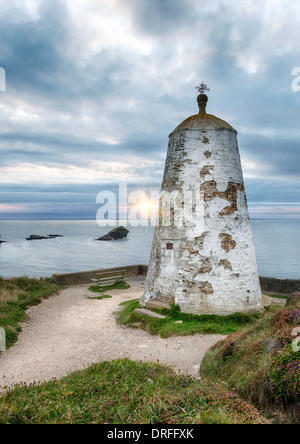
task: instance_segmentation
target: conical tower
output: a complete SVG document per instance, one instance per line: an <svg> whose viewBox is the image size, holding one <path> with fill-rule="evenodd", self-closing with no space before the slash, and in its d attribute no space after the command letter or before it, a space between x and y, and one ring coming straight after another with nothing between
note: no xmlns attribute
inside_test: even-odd
<svg viewBox="0 0 300 444"><path fill-rule="evenodd" d="M203 93L207 89L203 83L199 88L200 93L198 97L199 113L183 121L169 136L169 143L160 197L159 215L155 230L144 293L140 301L141 306L160 307L174 302L180 306L182 312L200 314L227 314L235 312L263 312L261 292L240 159L236 130L224 121L206 112L207 95Z"/></svg>

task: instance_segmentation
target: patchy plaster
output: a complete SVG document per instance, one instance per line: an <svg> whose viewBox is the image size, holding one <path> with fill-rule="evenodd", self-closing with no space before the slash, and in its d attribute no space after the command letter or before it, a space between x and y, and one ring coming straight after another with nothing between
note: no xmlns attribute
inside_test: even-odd
<svg viewBox="0 0 300 444"><path fill-rule="evenodd" d="M217 189L217 183L213 180L204 182L199 189L204 192L204 200L207 202L212 200L218 197L226 200L231 204L223 208L220 212L220 216L230 215L237 211L237 194L238 190L244 193L244 187L243 183L237 183L229 182L227 188L224 192ZM215 167L208 165L210 166L202 167L201 173L203 169L206 173L201 175L210 174L206 172L207 168L212 169Z"/></svg>
<svg viewBox="0 0 300 444"><path fill-rule="evenodd" d="M206 295L210 295L214 293L213 287L211 283L207 281L203 282L202 281L199 285L199 289L200 293L202 293Z"/></svg>
<svg viewBox="0 0 300 444"><path fill-rule="evenodd" d="M202 178L206 176L204 175L208 175L212 174L209 172L214 169L214 165L207 165L203 166L203 167L200 172L200 177Z"/></svg>
<svg viewBox="0 0 300 444"><path fill-rule="evenodd" d="M228 270L232 271L232 266L230 262L226 259L222 259L220 260L218 265L221 266L225 267L223 268L226 269L230 269Z"/></svg>
<svg viewBox="0 0 300 444"><path fill-rule="evenodd" d="M213 268L209 258L207 258L203 260L202 261L200 265L199 272L201 274L205 274L211 272Z"/></svg>
<svg viewBox="0 0 300 444"><path fill-rule="evenodd" d="M224 233L222 233L218 236L221 238L221 248L227 253L231 250L235 248L236 248L236 240L235 242L232 238L232 235Z"/></svg>
<svg viewBox="0 0 300 444"><path fill-rule="evenodd" d="M216 118L201 116L193 116L175 129L170 136L162 186L162 191L166 193L190 191L201 196L201 207L194 226L188 226L186 219L180 227L176 221L175 210L172 206L172 225L167 227L158 224L155 230L144 294L140 302L142 307L152 300L168 303L173 300L180 306L182 311L189 313L216 313L223 314L237 312L261 311L261 295L251 229L249 218L236 132L231 126ZM173 243L173 250L166 250L166 243ZM191 213L195 214L195 207L193 203ZM204 142L204 136L209 142Z"/></svg>

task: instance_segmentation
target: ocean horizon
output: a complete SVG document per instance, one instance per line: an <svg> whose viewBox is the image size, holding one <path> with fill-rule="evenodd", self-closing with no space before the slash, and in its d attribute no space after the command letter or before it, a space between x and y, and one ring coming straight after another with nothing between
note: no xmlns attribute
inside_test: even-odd
<svg viewBox="0 0 300 444"><path fill-rule="evenodd" d="M129 233L127 238L117 241L102 242L94 240L110 231L114 226L100 227L95 220L26 220L0 220L0 227L1 240L6 242L0 245L0 276L5 278L22 276L35 277L49 277L55 274L77 272L109 267L139 264L148 264L149 260L154 230L151 225L134 227L128 222L127 227ZM300 255L300 219L251 219L251 224L256 254L259 275L263 276L287 279L300 279L299 259ZM35 240L29 241L25 239L32 235L47 236L51 234L63 236L52 239Z"/></svg>

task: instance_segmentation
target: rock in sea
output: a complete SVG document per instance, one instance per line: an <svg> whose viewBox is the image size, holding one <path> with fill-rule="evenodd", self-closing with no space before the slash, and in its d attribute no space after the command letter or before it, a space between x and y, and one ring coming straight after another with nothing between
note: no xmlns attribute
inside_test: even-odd
<svg viewBox="0 0 300 444"><path fill-rule="evenodd" d="M129 230L128 230L122 226L120 226L115 228L105 235L95 240L103 241L116 240L126 238L129 232Z"/></svg>
<svg viewBox="0 0 300 444"><path fill-rule="evenodd" d="M28 238L25 239L28 240L36 240L49 239L53 239L59 237L64 237L60 235L54 235L42 236L36 235L32 235Z"/></svg>

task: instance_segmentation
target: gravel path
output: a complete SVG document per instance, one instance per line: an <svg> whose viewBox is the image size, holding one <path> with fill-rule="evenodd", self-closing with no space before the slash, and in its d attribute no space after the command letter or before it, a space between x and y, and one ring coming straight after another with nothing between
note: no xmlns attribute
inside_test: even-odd
<svg viewBox="0 0 300 444"><path fill-rule="evenodd" d="M198 377L200 362L209 348L224 337L220 335L198 335L163 339L138 329L132 329L117 325L114 314L119 308L120 303L127 300L140 297L143 291L143 278L139 277L126 280L131 286L129 290L109 291L113 298L100 300L86 298L88 285L70 287L43 301L40 305L33 307L28 310L29 317L27 322L22 325L22 331L16 344L0 356L0 393L18 383L39 383L56 378L62 377L73 371L82 369L100 361L122 358L128 358L139 361L153 361L170 366L176 371Z"/></svg>

